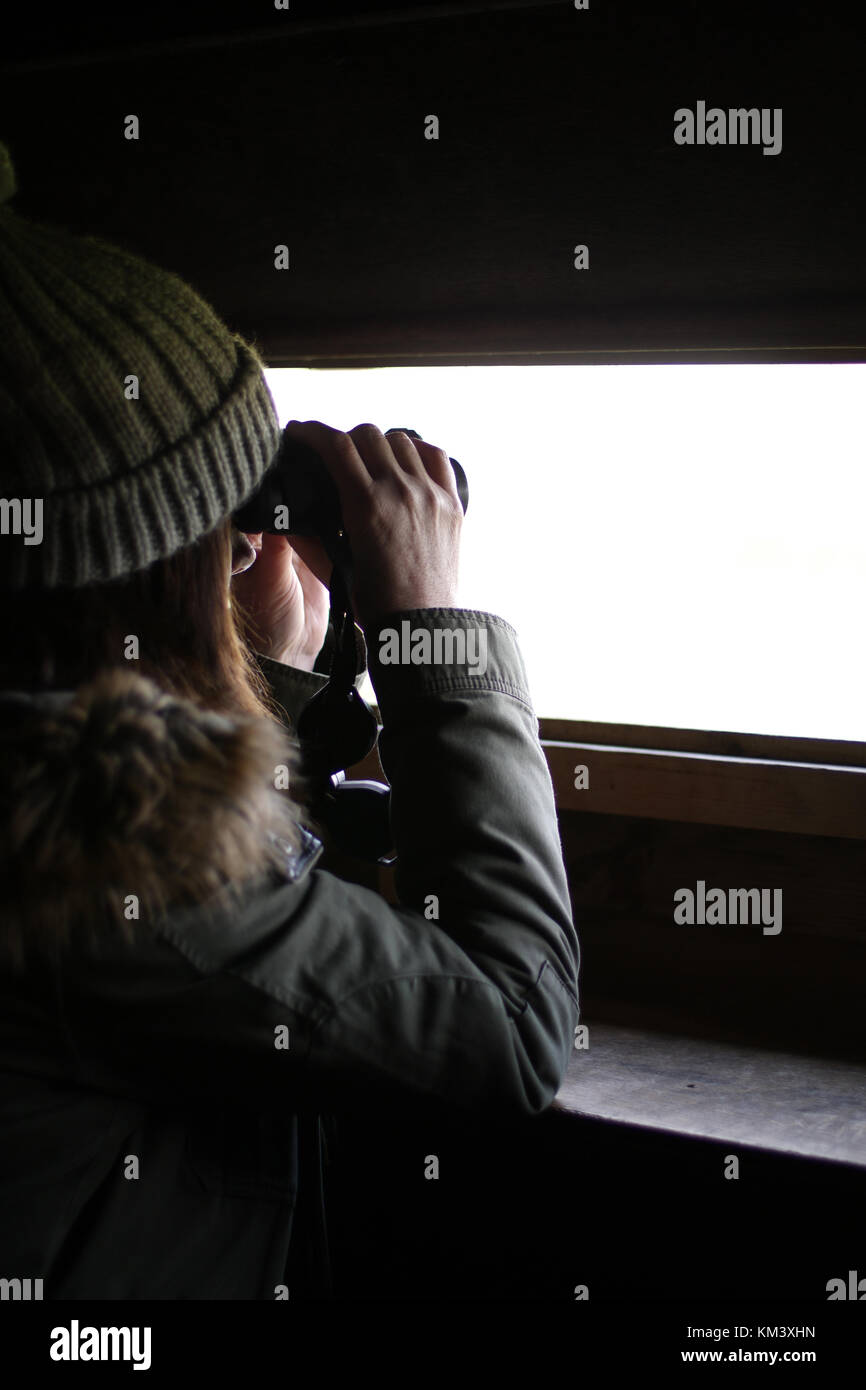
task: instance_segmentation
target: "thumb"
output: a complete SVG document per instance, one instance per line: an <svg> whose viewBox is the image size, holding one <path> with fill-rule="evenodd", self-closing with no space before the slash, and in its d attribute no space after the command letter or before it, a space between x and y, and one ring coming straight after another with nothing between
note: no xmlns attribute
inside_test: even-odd
<svg viewBox="0 0 866 1390"><path fill-rule="evenodd" d="M292 550L286 537L264 533L261 537L261 544L254 564L247 570L233 577L232 587L239 600L253 612L267 609L273 602L294 591L297 581L292 561Z"/></svg>
<svg viewBox="0 0 866 1390"><path fill-rule="evenodd" d="M308 536L292 535L287 538L297 554L319 581L329 587L333 569L333 565L320 541Z"/></svg>

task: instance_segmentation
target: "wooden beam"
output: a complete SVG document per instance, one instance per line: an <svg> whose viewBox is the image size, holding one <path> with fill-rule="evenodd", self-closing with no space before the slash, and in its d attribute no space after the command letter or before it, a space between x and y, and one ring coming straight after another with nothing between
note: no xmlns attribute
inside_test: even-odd
<svg viewBox="0 0 866 1390"><path fill-rule="evenodd" d="M601 745L545 741L543 745L553 779L558 809L814 835L866 839L866 768L763 760ZM575 775L578 766L588 769L585 780ZM582 790L574 784L582 779L588 783Z"/></svg>
<svg viewBox="0 0 866 1390"><path fill-rule="evenodd" d="M541 718L539 722L541 737L544 741L708 755L719 755L739 759L866 768L866 742L694 729Z"/></svg>

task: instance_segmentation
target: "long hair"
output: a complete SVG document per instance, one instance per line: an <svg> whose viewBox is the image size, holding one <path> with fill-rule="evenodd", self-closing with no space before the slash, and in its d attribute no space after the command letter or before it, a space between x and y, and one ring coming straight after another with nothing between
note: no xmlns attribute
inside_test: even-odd
<svg viewBox="0 0 866 1390"><path fill-rule="evenodd" d="M250 625L236 599L231 601L228 587L232 550L232 522L227 518L219 527L190 546L124 579L78 589L32 590L4 596L0 602L0 688L30 690L73 689L107 668L117 667L149 676L165 689L214 712L278 716L249 645ZM137 642L138 656L130 660L131 638Z"/></svg>

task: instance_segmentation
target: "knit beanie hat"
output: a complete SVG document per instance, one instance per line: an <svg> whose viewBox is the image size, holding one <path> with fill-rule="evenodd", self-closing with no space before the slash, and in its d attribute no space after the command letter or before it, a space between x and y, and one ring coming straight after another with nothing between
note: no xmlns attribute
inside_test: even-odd
<svg viewBox="0 0 866 1390"><path fill-rule="evenodd" d="M181 279L94 237L82 237L23 218L8 206L17 185L8 151L0 143L0 589L90 585L130 574L188 545L213 529L253 492L275 456L281 434L276 413L256 350L221 323L209 306Z"/></svg>

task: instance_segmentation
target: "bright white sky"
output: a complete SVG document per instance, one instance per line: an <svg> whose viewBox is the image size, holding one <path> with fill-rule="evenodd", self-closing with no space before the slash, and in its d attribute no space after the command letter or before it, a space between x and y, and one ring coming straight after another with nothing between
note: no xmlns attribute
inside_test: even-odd
<svg viewBox="0 0 866 1390"><path fill-rule="evenodd" d="M471 490L462 551L460 604L499 613L517 628L538 715L573 719L845 739L866 740L864 608L866 604L866 364L702 366L484 366L333 370L269 369L266 373L281 419L317 419L345 431L362 422L413 428L463 463Z"/></svg>

